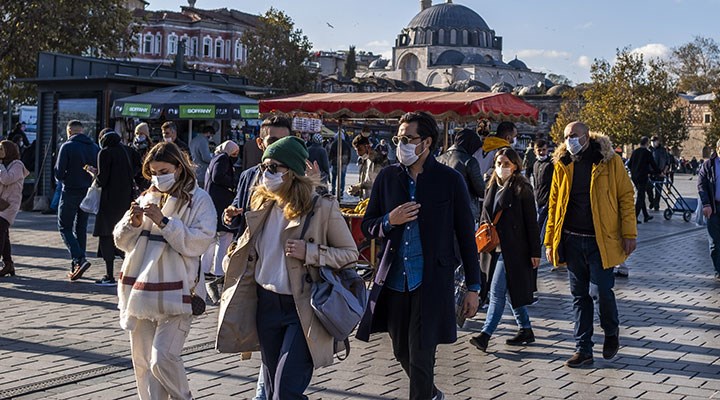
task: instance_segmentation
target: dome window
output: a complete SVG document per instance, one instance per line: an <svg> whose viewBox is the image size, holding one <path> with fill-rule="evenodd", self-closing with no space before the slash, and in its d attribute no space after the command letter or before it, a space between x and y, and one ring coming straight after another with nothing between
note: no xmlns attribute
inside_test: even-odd
<svg viewBox="0 0 720 400"><path fill-rule="evenodd" d="M455 29L451 29L453 30L450 30L450 44L452 45L456 45L457 43L457 32Z"/></svg>

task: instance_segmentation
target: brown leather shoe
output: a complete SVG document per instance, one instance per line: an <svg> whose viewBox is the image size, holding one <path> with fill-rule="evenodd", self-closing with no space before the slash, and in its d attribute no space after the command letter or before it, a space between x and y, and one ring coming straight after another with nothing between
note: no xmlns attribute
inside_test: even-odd
<svg viewBox="0 0 720 400"><path fill-rule="evenodd" d="M7 275L14 276L15 276L15 271L14 264L11 260L10 262L5 262L2 269L0 269L0 277L3 277Z"/></svg>
<svg viewBox="0 0 720 400"><path fill-rule="evenodd" d="M565 366L572 368L579 368L584 366L593 364L594 360L592 355L576 352L572 357L565 362Z"/></svg>

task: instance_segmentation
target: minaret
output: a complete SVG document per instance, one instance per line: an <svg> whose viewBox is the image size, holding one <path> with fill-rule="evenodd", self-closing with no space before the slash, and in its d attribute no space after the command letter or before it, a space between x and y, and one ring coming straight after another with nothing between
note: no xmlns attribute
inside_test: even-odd
<svg viewBox="0 0 720 400"><path fill-rule="evenodd" d="M196 0L188 0L189 7L191 8L195 8Z"/></svg>
<svg viewBox="0 0 720 400"><path fill-rule="evenodd" d="M420 0L420 3L421 11L426 9L432 6L432 0Z"/></svg>

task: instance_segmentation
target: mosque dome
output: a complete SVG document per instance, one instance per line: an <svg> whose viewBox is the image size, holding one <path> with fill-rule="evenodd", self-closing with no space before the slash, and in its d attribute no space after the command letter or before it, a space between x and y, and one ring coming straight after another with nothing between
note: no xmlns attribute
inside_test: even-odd
<svg viewBox="0 0 720 400"><path fill-rule="evenodd" d="M417 28L426 29L461 29L465 28L470 29L477 29L485 31L490 31L489 27L483 18L470 8L462 5L450 3L435 4L423 10L414 17L406 28L413 29Z"/></svg>
<svg viewBox="0 0 720 400"><path fill-rule="evenodd" d="M520 60L516 58L507 63L507 65L515 69L522 70L527 70L529 69L525 63Z"/></svg>

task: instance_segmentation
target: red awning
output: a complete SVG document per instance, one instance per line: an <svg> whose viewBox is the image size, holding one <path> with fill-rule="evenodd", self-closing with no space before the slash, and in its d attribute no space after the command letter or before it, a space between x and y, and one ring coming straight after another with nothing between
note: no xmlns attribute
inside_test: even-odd
<svg viewBox="0 0 720 400"><path fill-rule="evenodd" d="M416 111L425 111L440 119L450 118L456 120L483 118L494 120L508 120L535 123L538 117L538 110L523 100L511 94L505 93L451 92L377 92L375 93L318 93L298 95L264 100L260 100L259 109L260 113L270 113L274 112L291 113L304 112L321 114L324 118L389 118L398 117L407 112Z"/></svg>

